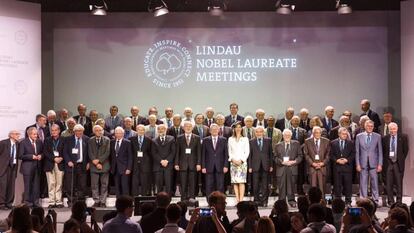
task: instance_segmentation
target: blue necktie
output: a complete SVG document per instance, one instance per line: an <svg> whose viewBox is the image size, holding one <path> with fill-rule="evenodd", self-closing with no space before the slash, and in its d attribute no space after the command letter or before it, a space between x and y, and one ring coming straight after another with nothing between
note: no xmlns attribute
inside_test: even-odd
<svg viewBox="0 0 414 233"><path fill-rule="evenodd" d="M12 147L11 152L11 156L10 165L13 165L14 163L15 156L16 150L16 144L13 144Z"/></svg>
<svg viewBox="0 0 414 233"><path fill-rule="evenodd" d="M139 136L139 150L141 151L143 140L142 136Z"/></svg>
<svg viewBox="0 0 414 233"><path fill-rule="evenodd" d="M368 134L367 139L367 144L370 144L371 140L371 134Z"/></svg>
<svg viewBox="0 0 414 233"><path fill-rule="evenodd" d="M344 149L344 142L345 141L341 140L340 147L341 153Z"/></svg>
<svg viewBox="0 0 414 233"><path fill-rule="evenodd" d="M261 137L260 139L259 137L258 143L260 150L261 152L263 147L262 141Z"/></svg>
<svg viewBox="0 0 414 233"><path fill-rule="evenodd" d="M395 152L395 136L392 136L391 147L391 152Z"/></svg>

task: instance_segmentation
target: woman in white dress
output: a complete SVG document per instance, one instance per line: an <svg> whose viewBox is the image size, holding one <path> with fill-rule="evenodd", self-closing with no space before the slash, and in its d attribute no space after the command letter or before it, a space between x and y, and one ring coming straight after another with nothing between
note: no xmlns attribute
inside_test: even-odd
<svg viewBox="0 0 414 233"><path fill-rule="evenodd" d="M236 197L237 202L243 201L245 190L245 186L247 175L247 161L250 151L249 146L249 142L248 138L243 135L243 132L241 122L237 122L232 125L233 129L233 135L229 138L228 143L229 157L230 167L231 183L233 184L234 190Z"/></svg>

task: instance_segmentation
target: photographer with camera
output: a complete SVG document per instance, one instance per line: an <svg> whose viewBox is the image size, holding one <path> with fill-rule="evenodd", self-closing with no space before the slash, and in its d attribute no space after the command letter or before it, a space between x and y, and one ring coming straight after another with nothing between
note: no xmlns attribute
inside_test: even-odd
<svg viewBox="0 0 414 233"><path fill-rule="evenodd" d="M77 220L80 225L80 227L81 233L100 233L101 231L100 227L99 226L95 220L95 209L93 208L87 208L86 203L83 201L76 201L72 207L72 213L71 218ZM89 226L86 220L88 215L90 215L91 221L91 226Z"/></svg>

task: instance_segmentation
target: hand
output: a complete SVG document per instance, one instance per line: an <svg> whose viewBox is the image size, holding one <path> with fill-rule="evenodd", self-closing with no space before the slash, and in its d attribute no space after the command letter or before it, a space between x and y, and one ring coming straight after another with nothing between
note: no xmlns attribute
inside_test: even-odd
<svg viewBox="0 0 414 233"><path fill-rule="evenodd" d="M318 163L314 162L312 163L312 167L317 168L318 168Z"/></svg>
<svg viewBox="0 0 414 233"><path fill-rule="evenodd" d="M349 163L348 162L348 160L344 158L342 158L343 164Z"/></svg>
<svg viewBox="0 0 414 233"><path fill-rule="evenodd" d="M103 168L102 164L97 164L96 166L98 170L102 170Z"/></svg>
<svg viewBox="0 0 414 233"><path fill-rule="evenodd" d="M291 166L295 165L296 162L293 160L288 162L289 164L289 166Z"/></svg>
<svg viewBox="0 0 414 233"><path fill-rule="evenodd" d="M269 171L270 173L273 172L273 167L270 167Z"/></svg>
<svg viewBox="0 0 414 233"><path fill-rule="evenodd" d="M361 172L362 170L360 165L357 165L356 168L357 172Z"/></svg>
<svg viewBox="0 0 414 233"><path fill-rule="evenodd" d="M131 173L131 171L127 169L125 172L126 175L130 175Z"/></svg>
<svg viewBox="0 0 414 233"><path fill-rule="evenodd" d="M341 159L337 159L336 162L336 163L340 164L344 164L343 163L342 157Z"/></svg>
<svg viewBox="0 0 414 233"><path fill-rule="evenodd" d="M68 164L69 167L73 167L74 166L73 162L69 161Z"/></svg>
<svg viewBox="0 0 414 233"><path fill-rule="evenodd" d="M197 222L197 221L200 217L199 211L200 213L200 208L195 208L197 209L194 209L193 213L190 218L189 223L193 223Z"/></svg>
<svg viewBox="0 0 414 233"><path fill-rule="evenodd" d="M207 171L204 167L202 170L203 175L204 174L208 173L207 172Z"/></svg>
<svg viewBox="0 0 414 233"><path fill-rule="evenodd" d="M86 168L86 170L89 170L90 169L90 165L91 164L87 163Z"/></svg>
<svg viewBox="0 0 414 233"><path fill-rule="evenodd" d="M54 160L55 163L60 164L62 162L63 158L61 157L55 157Z"/></svg>
<svg viewBox="0 0 414 233"><path fill-rule="evenodd" d="M223 173L227 173L228 172L228 168L226 167L223 168Z"/></svg>
<svg viewBox="0 0 414 233"><path fill-rule="evenodd" d="M38 155L37 158L37 160L40 160L38 161L42 160L42 155Z"/></svg>
<svg viewBox="0 0 414 233"><path fill-rule="evenodd" d="M100 161L97 159L93 160L92 159L92 163L96 166Z"/></svg>
<svg viewBox="0 0 414 233"><path fill-rule="evenodd" d="M377 167L377 172L380 173L382 171L382 167L383 166L379 165Z"/></svg>
<svg viewBox="0 0 414 233"><path fill-rule="evenodd" d="M201 170L201 165L196 165L196 170L199 171Z"/></svg>
<svg viewBox="0 0 414 233"><path fill-rule="evenodd" d="M211 207L212 217L213 221L219 221L219 219L217 215L217 211L216 211L215 207Z"/></svg>
<svg viewBox="0 0 414 233"><path fill-rule="evenodd" d="M250 168L248 169L249 173L252 173L252 168Z"/></svg>
<svg viewBox="0 0 414 233"><path fill-rule="evenodd" d="M179 171L179 165L176 165L174 166L175 170Z"/></svg>
<svg viewBox="0 0 414 233"><path fill-rule="evenodd" d="M361 208L362 212L361 217L361 223L365 225L371 225L372 223L372 221L366 210L363 208Z"/></svg>
<svg viewBox="0 0 414 233"><path fill-rule="evenodd" d="M322 168L325 164L323 162L319 162L318 164L319 168Z"/></svg>
<svg viewBox="0 0 414 233"><path fill-rule="evenodd" d="M35 155L33 155L32 158L32 160L37 160L37 156Z"/></svg>

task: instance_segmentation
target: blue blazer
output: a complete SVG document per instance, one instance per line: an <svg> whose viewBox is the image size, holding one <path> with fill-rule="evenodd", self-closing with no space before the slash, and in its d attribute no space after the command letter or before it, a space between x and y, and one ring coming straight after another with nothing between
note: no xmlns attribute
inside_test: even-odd
<svg viewBox="0 0 414 233"><path fill-rule="evenodd" d="M228 168L229 167L228 156L228 149L227 140L225 137L219 136L217 142L215 151L213 145L212 136L210 136L203 139L202 148L202 160L201 164L203 169L205 168L207 171L207 173L212 173L215 167L218 172L222 172L224 167Z"/></svg>
<svg viewBox="0 0 414 233"><path fill-rule="evenodd" d="M20 173L24 175L28 175L32 174L33 170L40 173L42 170L42 163L41 161L33 160L33 156L35 153L34 149L29 138L27 137L19 144L18 157L22 161L20 169ZM35 145L36 143L36 155L42 155L42 160L44 159L43 150L43 144L40 140L36 140Z"/></svg>
<svg viewBox="0 0 414 233"><path fill-rule="evenodd" d="M76 140L74 135L72 135L72 136L65 138L64 142L63 155L65 163L65 171L67 172L71 172L72 170L73 169L68 166L68 164L70 161L76 164L78 159L78 154L72 154L72 149L75 148ZM83 158L82 163L82 170L86 172L86 168L88 161L89 163L88 149L88 145L89 137L88 137L84 135L82 137L82 154Z"/></svg>
<svg viewBox="0 0 414 233"><path fill-rule="evenodd" d="M355 158L356 166L360 165L362 169L374 169L379 165L383 166L383 157L381 136L377 133L373 132L371 138L371 142L367 145L366 141L367 139L367 135L364 131L356 136L355 145L355 152L356 150ZM368 166L369 163L369 168Z"/></svg>
<svg viewBox="0 0 414 233"><path fill-rule="evenodd" d="M130 170L132 174L132 171L133 159L131 142L127 139L122 139L122 141L119 149L118 156L117 155L115 149L116 141L117 140L113 139L110 144L110 148L111 154L110 152L111 160L111 171L112 175L117 173L121 175L125 175L126 170Z"/></svg>

